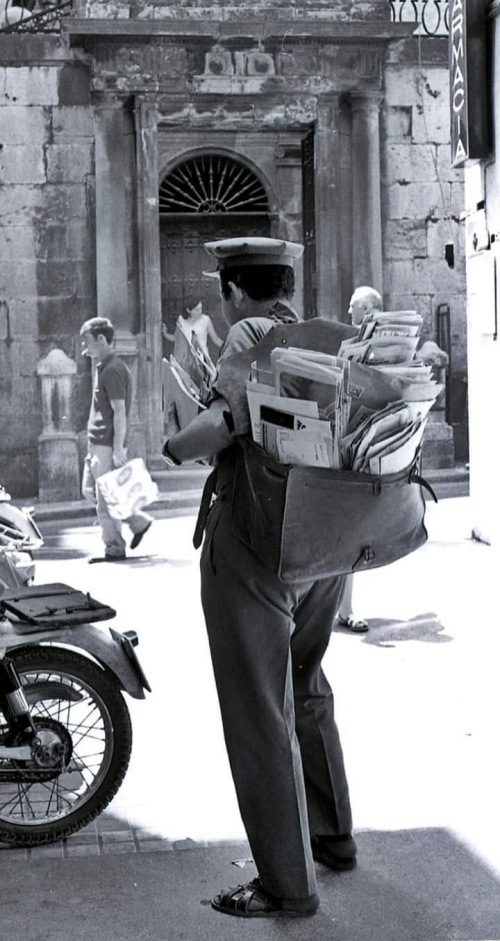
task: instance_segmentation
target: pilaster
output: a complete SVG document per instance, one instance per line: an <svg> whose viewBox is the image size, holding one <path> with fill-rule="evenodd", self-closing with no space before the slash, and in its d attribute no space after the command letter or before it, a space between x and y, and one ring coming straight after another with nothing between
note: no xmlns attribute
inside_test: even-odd
<svg viewBox="0 0 500 941"><path fill-rule="evenodd" d="M382 253L381 187L380 166L380 137L379 114L382 95L378 92L350 93L352 119L352 252L353 286L370 285L383 294Z"/></svg>
<svg viewBox="0 0 500 941"><path fill-rule="evenodd" d="M328 319L337 320L341 319L341 291L339 257L339 241L343 234L339 230L340 209L339 190L339 94L319 97L317 108L315 151L316 174L315 179L317 314Z"/></svg>
<svg viewBox="0 0 500 941"><path fill-rule="evenodd" d="M145 96L137 96L135 106L137 178L137 211L138 229L137 234L139 273L140 330L144 337L143 378L142 388L148 391L142 404L141 412L146 417L147 429L147 452L150 465L157 463L162 467L161 450L163 430L162 391L161 283L158 194L159 179L157 137L158 112L156 102Z"/></svg>

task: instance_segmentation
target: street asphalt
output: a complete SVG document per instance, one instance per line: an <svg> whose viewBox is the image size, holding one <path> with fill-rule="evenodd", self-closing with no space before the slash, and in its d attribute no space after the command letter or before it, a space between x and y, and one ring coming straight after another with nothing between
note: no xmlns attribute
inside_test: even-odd
<svg viewBox="0 0 500 941"><path fill-rule="evenodd" d="M500 631L496 605L498 558L490 547L472 540L469 500L463 496L428 505L429 542L420 551L386 568L362 574L354 579L357 611L369 621L369 633L358 636L335 626L324 666L333 687L350 783L359 859L357 870L337 875L318 865L320 912L309 919L241 920L213 912L208 901L220 888L250 880L256 874L239 815L226 758L199 597L198 554L191 545L193 516L158 518L139 549L124 564L88 566L87 557L101 552L99 530L87 520L43 522L46 543L37 558L37 582L62 581L87 591L118 609L114 627L139 631L139 654L154 691L143 701L129 701L135 738L131 764L124 784L110 807L95 823L66 842L30 851L1 848L2 939L22 934L23 941L115 941L190 941L251 939L269 941L500 941L500 841L498 736Z"/></svg>

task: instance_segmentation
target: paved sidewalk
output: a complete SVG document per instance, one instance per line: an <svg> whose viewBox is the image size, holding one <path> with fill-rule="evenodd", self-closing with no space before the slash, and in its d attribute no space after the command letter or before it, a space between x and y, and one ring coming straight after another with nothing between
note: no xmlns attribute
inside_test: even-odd
<svg viewBox="0 0 500 941"><path fill-rule="evenodd" d="M124 784L107 812L84 832L59 845L28 851L2 848L2 925L6 938L17 931L27 941L140 939L150 941L251 938L329 941L500 941L500 839L498 741L500 636L496 603L498 562L490 548L470 540L469 501L463 497L428 506L429 543L422 549L392 566L358 576L354 583L361 613L369 619L370 632L363 636L336 629L324 665L333 685L351 789L360 865L354 872L336 875L318 866L321 912L312 919L254 922L220 916L209 908L209 900L219 889L254 877L228 769L199 598L198 557L191 544L193 517L157 520L141 548L141 557L116 566L87 566L87 557L100 549L97 527L52 522L45 525L46 545L38 560L38 582L60 580L85 589L118 608L117 628L138 628L141 659L154 689L145 701L129 701L135 734L132 762Z"/></svg>

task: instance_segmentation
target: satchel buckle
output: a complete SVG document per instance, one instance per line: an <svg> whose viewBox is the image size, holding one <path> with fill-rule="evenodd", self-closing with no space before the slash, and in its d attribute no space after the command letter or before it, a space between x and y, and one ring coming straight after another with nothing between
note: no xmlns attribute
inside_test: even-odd
<svg viewBox="0 0 500 941"><path fill-rule="evenodd" d="M368 565L374 561L376 557L376 553L374 549L370 547L365 547L362 551L358 559L353 566L352 569L354 571L357 569Z"/></svg>

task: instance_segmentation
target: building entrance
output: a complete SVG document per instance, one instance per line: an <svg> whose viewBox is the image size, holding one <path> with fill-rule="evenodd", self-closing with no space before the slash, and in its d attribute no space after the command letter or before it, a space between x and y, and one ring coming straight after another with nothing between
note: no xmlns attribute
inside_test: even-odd
<svg viewBox="0 0 500 941"><path fill-rule="evenodd" d="M203 271L213 270L213 264L203 247L207 241L240 236L270 236L269 202L263 184L249 168L239 161L224 155L213 153L200 155L178 164L162 181L159 192L162 287L162 318L171 334L174 330L177 319L187 307L191 307L202 300L204 313L209 315L219 336L224 337L227 328L221 317L218 281L203 276Z"/></svg>

